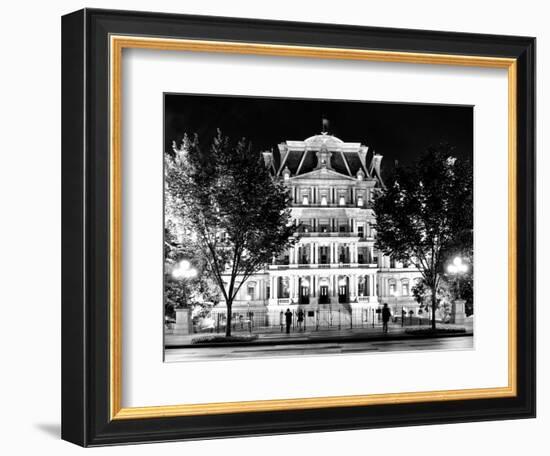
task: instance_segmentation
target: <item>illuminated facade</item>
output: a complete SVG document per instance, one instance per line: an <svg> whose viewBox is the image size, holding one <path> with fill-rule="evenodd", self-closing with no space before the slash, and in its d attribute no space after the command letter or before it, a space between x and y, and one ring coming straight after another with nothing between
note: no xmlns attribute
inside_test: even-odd
<svg viewBox="0 0 550 456"><path fill-rule="evenodd" d="M369 151L368 147L357 142L345 142L326 132L301 141L287 141L280 144L278 157L271 152L264 152L265 163L277 177L284 180L292 196L292 217L300 236L298 242L283 255L248 280L241 288L233 305L233 313L254 311L267 315L272 324L279 324L280 310L302 308L307 315L314 315L315 309L338 309L343 316L361 315L363 310L371 312L386 302L395 312L412 311L417 315L418 305L413 299L411 289L420 275L416 268L393 261L375 248L376 231L372 201L374 193L384 186L380 168L382 156ZM223 303L218 306L218 313L223 307Z"/></svg>

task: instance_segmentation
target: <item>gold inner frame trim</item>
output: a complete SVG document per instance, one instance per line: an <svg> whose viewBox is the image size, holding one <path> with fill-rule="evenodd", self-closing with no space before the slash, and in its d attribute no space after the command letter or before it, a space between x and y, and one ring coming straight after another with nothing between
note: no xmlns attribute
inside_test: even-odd
<svg viewBox="0 0 550 456"><path fill-rule="evenodd" d="M111 35L110 41L110 277L110 419L135 419L247 412L257 412L387 404L512 397L517 395L517 336L516 329L517 307L517 148L517 59L476 56L382 51L372 50L264 44L237 42L193 40ZM122 52L125 48L197 52L241 54L309 58L462 66L507 69L508 73L508 321L508 385L504 387L341 396L250 401L139 407L122 407L122 244L122 147L121 142Z"/></svg>

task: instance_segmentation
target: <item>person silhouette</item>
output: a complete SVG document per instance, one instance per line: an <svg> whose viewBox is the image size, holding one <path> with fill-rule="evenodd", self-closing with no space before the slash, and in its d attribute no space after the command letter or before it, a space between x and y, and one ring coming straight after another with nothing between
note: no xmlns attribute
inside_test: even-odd
<svg viewBox="0 0 550 456"><path fill-rule="evenodd" d="M299 329L299 331L302 331L302 327L304 319L304 312L301 308L298 312L297 316L297 320Z"/></svg>
<svg viewBox="0 0 550 456"><path fill-rule="evenodd" d="M290 329L292 322L292 313L288 307L285 313L286 323L286 333L288 334L290 333Z"/></svg>
<svg viewBox="0 0 550 456"><path fill-rule="evenodd" d="M384 303L382 311L383 330L384 334L388 332L388 323L390 319L391 315L391 311L388 307L387 303Z"/></svg>

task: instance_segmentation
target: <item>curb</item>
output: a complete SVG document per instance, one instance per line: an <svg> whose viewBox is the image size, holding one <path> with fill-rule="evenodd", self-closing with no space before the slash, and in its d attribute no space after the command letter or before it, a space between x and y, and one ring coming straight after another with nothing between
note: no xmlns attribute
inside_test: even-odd
<svg viewBox="0 0 550 456"><path fill-rule="evenodd" d="M338 338L334 337L321 337L288 339L267 341L260 339L248 342L229 342L215 343L193 344L188 344L166 345L164 349L205 348L230 347L249 346L297 345L303 345L334 342L335 343L381 342L381 341L434 339L443 338L462 337L467 336L472 337L474 333L468 332L462 333L440 334L435 336L429 335L420 335L404 334L396 336L385 336L383 335L371 337L343 336Z"/></svg>

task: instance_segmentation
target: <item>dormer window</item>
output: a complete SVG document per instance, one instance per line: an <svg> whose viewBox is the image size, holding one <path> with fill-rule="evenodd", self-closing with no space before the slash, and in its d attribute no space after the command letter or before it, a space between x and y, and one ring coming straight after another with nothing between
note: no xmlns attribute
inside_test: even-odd
<svg viewBox="0 0 550 456"><path fill-rule="evenodd" d="M339 198L339 205L343 206L344 204L345 206L346 202L345 197L341 195Z"/></svg>
<svg viewBox="0 0 550 456"><path fill-rule="evenodd" d="M302 203L303 205L307 205L309 204L309 200L308 195L304 195L302 199Z"/></svg>
<svg viewBox="0 0 550 456"><path fill-rule="evenodd" d="M321 205L323 206L327 206L328 202L327 204L327 197L323 195L321 198Z"/></svg>
<svg viewBox="0 0 550 456"><path fill-rule="evenodd" d="M357 200L357 205L361 207L362 206L364 205L363 196L359 196Z"/></svg>

